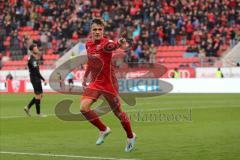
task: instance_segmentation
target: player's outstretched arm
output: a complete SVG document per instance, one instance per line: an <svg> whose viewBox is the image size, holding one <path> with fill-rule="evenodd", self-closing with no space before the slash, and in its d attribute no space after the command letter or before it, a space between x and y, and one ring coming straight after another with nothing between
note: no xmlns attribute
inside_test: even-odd
<svg viewBox="0 0 240 160"><path fill-rule="evenodd" d="M104 51L109 53L119 48L123 47L126 42L126 39L125 38L121 38L116 42L115 42L111 40L110 40L104 45L103 49Z"/></svg>

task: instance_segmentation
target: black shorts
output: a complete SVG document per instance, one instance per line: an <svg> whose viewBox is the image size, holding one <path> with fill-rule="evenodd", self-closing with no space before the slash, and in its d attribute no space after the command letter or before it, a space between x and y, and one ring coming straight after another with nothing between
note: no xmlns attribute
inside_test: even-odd
<svg viewBox="0 0 240 160"><path fill-rule="evenodd" d="M68 83L70 84L74 84L73 79L68 79Z"/></svg>
<svg viewBox="0 0 240 160"><path fill-rule="evenodd" d="M34 93L37 94L42 94L43 92L42 87L41 80L35 79L31 79L31 82L34 89Z"/></svg>

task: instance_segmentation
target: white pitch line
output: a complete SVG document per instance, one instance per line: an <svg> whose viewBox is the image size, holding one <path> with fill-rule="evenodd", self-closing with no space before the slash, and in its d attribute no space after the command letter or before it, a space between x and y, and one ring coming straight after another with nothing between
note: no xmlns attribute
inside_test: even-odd
<svg viewBox="0 0 240 160"><path fill-rule="evenodd" d="M136 112L151 111L160 111L175 110L185 110L190 109L194 110L199 109L206 109L215 108L213 109L220 108L218 109L225 108L240 108L239 106L220 106L208 107L202 106L204 107L183 107L177 108L177 107L161 108L145 109L130 109L125 111L128 112ZM25 116L4 116L0 117L0 119L7 119L22 118L32 118L27 116L27 115ZM48 115L47 116L47 117L56 116L55 114L50 114ZM34 117L38 117L36 116L31 116Z"/></svg>
<svg viewBox="0 0 240 160"><path fill-rule="evenodd" d="M38 153L32 153L16 152L0 151L0 154L16 155L21 155L34 156L38 156L53 157L59 157L72 158L76 158L91 159L109 160L138 160L136 159L131 159L121 158L105 157L88 156L72 155L62 155L54 154Z"/></svg>
<svg viewBox="0 0 240 160"><path fill-rule="evenodd" d="M0 119L9 119L22 118L27 118L36 117L38 116L32 116L30 117L26 115L24 116L4 116L0 117ZM54 114L45 115L48 117L53 116L55 116L55 114Z"/></svg>

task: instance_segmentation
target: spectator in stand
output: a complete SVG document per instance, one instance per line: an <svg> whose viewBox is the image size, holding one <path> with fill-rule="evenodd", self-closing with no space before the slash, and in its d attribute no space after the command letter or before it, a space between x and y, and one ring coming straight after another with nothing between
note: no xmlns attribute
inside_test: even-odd
<svg viewBox="0 0 240 160"><path fill-rule="evenodd" d="M205 50L204 49L200 49L199 52L198 56L200 59L200 66L204 66L205 62L204 60L206 56Z"/></svg>
<svg viewBox="0 0 240 160"><path fill-rule="evenodd" d="M138 54L134 54L136 53L132 50L130 52L130 56L128 57L128 61L129 67L133 68L131 67L137 67L138 65L139 59L137 55Z"/></svg>
<svg viewBox="0 0 240 160"><path fill-rule="evenodd" d="M187 36L187 40L192 40L193 28L193 26L190 20L187 22L186 28Z"/></svg>
<svg viewBox="0 0 240 160"><path fill-rule="evenodd" d="M192 46L194 45L191 45L187 48L186 53L187 57L196 57L198 55L199 51L197 46L196 45Z"/></svg>
<svg viewBox="0 0 240 160"><path fill-rule="evenodd" d="M230 34L230 47L233 48L235 46L236 42L236 33L234 29L232 27Z"/></svg>
<svg viewBox="0 0 240 160"><path fill-rule="evenodd" d="M150 66L153 66L156 62L156 55L157 51L155 46L153 45L155 44L151 44L151 45L149 49L149 60Z"/></svg>
<svg viewBox="0 0 240 160"><path fill-rule="evenodd" d="M135 50L136 51L134 51L137 56L138 57L140 62L142 62L142 58L144 57L142 49L142 46L139 44Z"/></svg>
<svg viewBox="0 0 240 160"><path fill-rule="evenodd" d="M179 31L178 33L180 37L181 43L182 45L186 45L187 43L187 35L185 27L182 26Z"/></svg>
<svg viewBox="0 0 240 160"><path fill-rule="evenodd" d="M213 44L212 39L210 39L207 41L206 50L205 48L206 54L209 58L210 57L215 56L215 51L213 47Z"/></svg>
<svg viewBox="0 0 240 160"><path fill-rule="evenodd" d="M149 61L150 56L149 58L150 54L149 56L150 53L149 51L149 47L148 43L145 43L143 46L142 55L143 55L142 59L144 60L141 60L145 63L148 63Z"/></svg>
<svg viewBox="0 0 240 160"><path fill-rule="evenodd" d="M22 47L23 55L27 55L28 53L28 49L31 43L32 44L33 43L32 39L26 34L24 35L23 36Z"/></svg>
<svg viewBox="0 0 240 160"><path fill-rule="evenodd" d="M198 53L198 49L196 45L192 46L191 44L187 49L187 52L192 53Z"/></svg>
<svg viewBox="0 0 240 160"><path fill-rule="evenodd" d="M172 46L176 45L176 25L174 24L172 24L170 30L170 45L174 45Z"/></svg>
<svg viewBox="0 0 240 160"><path fill-rule="evenodd" d="M159 44L160 45L162 45L163 44L164 36L163 28L160 26L159 28L158 26L157 32L158 30Z"/></svg>
<svg viewBox="0 0 240 160"><path fill-rule="evenodd" d="M44 52L46 52L48 47L48 37L46 33L47 32L42 32L40 37L41 45L42 48Z"/></svg>

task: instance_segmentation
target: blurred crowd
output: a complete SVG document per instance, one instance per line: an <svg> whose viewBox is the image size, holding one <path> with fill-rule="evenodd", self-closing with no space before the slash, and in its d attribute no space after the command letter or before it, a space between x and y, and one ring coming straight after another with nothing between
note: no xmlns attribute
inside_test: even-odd
<svg viewBox="0 0 240 160"><path fill-rule="evenodd" d="M18 51L17 55L25 55L27 51L27 47L32 38L25 34L20 39L18 35L20 27L30 26L34 31L38 31L39 37L33 40L40 45L44 51L52 50L55 53L61 53L81 39L86 38L90 30L90 20L95 17L101 17L106 23L106 34L113 39L120 37L121 32L126 31L126 37L133 40L133 49L128 51L128 56L127 61L154 61L153 57L156 52L153 48L162 45L188 45L194 48L194 52L199 53L205 56L217 56L222 46L228 46L232 47L239 41L240 33L240 0L144 0L50 0L4 0L0 2L0 53L4 54L15 51ZM4 45L5 40L10 36L10 45Z"/></svg>

